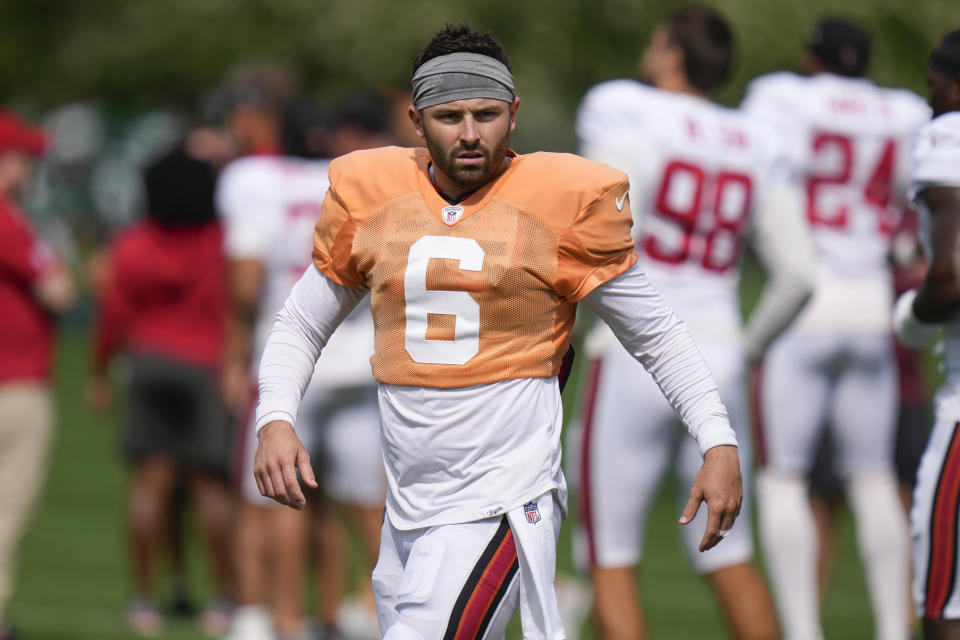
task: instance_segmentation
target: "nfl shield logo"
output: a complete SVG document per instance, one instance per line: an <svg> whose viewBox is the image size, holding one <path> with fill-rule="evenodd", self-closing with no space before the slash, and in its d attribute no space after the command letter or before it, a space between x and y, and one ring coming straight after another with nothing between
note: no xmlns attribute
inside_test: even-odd
<svg viewBox="0 0 960 640"><path fill-rule="evenodd" d="M530 502L522 506L528 523L535 524L541 520L541 517L539 512L537 502Z"/></svg>
<svg viewBox="0 0 960 640"><path fill-rule="evenodd" d="M463 207L457 206L449 206L443 208L440 212L445 223L449 225L453 225L461 218L464 211Z"/></svg>

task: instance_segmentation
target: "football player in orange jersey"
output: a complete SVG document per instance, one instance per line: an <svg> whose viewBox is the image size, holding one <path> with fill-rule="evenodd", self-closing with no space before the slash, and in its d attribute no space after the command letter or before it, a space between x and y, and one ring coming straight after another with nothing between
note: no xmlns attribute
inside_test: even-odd
<svg viewBox="0 0 960 640"><path fill-rule="evenodd" d="M330 163L330 186L315 231L314 262L297 283L276 320L261 360L257 425L261 432L253 471L262 494L300 510L306 504L299 482L316 487L308 456L293 428L298 404L316 360L341 319L368 293L376 328L372 373L377 380L388 491L379 560L372 576L380 628L386 639L499 638L519 607L524 638L564 639L554 589L556 540L566 509L566 484L560 465L561 406L557 376L579 302L583 302L611 327L626 349L646 366L697 441L704 461L680 520L686 525L706 501L709 516L699 549L712 548L726 536L739 512L742 490L736 440L710 372L685 328L636 267L626 175L608 166L566 154L517 154L508 147L519 104L506 53L493 37L462 26L448 26L432 39L414 62L412 122L428 149L386 148L349 154Z"/></svg>

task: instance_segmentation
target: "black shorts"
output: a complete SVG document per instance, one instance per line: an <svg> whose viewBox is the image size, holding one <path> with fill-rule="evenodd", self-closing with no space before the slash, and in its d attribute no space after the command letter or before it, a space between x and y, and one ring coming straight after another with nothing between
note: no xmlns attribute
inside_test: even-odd
<svg viewBox="0 0 960 640"><path fill-rule="evenodd" d="M168 456L184 468L206 471L220 475L225 475L228 457L230 423L213 374L201 367L154 355L134 354L131 358L131 372L128 389L126 418L122 435L122 449L128 458L135 461L154 455Z"/></svg>

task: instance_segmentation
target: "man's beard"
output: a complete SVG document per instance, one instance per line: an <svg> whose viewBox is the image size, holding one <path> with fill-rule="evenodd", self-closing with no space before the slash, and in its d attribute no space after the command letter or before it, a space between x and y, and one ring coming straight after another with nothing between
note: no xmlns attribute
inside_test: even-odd
<svg viewBox="0 0 960 640"><path fill-rule="evenodd" d="M460 144L447 151L435 141L427 139L427 146L432 160L438 169L464 192L476 189L488 182L499 172L509 149L509 132L499 142L492 151L480 142L468 147ZM464 152L482 154L483 162L475 165L461 166L457 163L457 156ZM456 196L461 194L446 194L452 196Z"/></svg>

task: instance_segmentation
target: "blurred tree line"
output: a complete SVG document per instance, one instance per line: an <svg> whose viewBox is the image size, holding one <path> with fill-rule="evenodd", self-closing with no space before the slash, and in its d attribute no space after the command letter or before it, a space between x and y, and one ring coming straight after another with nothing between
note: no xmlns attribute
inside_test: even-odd
<svg viewBox="0 0 960 640"><path fill-rule="evenodd" d="M573 115L580 96L593 83L615 77L632 76L640 53L655 23L677 3L666 0L487 0L476 2L441 0L149 0L0 0L0 102L14 100L41 110L67 101L83 100L133 110L165 105L193 108L202 92L218 84L231 65L249 59L270 59L287 63L300 75L306 88L321 97L358 84L408 86L412 58L432 33L446 22L465 22L497 33L511 55L522 105L514 146L522 152L538 148L567 151L574 148ZM938 36L960 25L960 2L953 0L845 0L726 0L711 2L728 16L738 37L740 52L734 80L719 96L724 103L737 104L748 79L773 69L795 69L805 28L821 14L843 15L859 20L874 33L874 54L870 74L880 85L905 86L922 93L924 61Z"/></svg>

